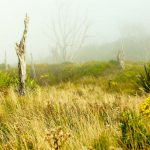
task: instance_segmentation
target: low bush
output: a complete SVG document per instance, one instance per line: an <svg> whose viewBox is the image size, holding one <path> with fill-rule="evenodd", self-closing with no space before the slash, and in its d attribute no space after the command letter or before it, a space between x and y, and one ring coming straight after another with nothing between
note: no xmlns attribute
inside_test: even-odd
<svg viewBox="0 0 150 150"><path fill-rule="evenodd" d="M0 74L0 87L1 89L6 88L12 87L17 88L17 87L19 83L18 77L16 72L11 70L12 71L7 72L1 71ZM26 85L28 89L32 89L36 87L37 85L36 81L32 79L29 77L27 77L26 81Z"/></svg>
<svg viewBox="0 0 150 150"><path fill-rule="evenodd" d="M120 121L121 125L121 134L122 132L121 139L122 143L124 148L130 150L144 149L146 150L150 148L150 134L145 125L140 115L135 112L128 109L129 110L125 110L121 115Z"/></svg>
<svg viewBox="0 0 150 150"><path fill-rule="evenodd" d="M150 91L150 63L149 65L145 65L144 68L144 72L140 73L138 77L138 83L141 87L142 85L142 89L143 88L145 92L149 93Z"/></svg>

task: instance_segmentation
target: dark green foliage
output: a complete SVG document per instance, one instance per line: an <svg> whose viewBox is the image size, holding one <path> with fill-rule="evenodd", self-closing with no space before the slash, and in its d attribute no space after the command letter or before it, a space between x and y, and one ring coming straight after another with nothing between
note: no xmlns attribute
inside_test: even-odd
<svg viewBox="0 0 150 150"><path fill-rule="evenodd" d="M112 64L110 63L105 63L93 62L90 62L86 63L82 65L81 66L78 70L78 74L81 76L92 76L96 77L101 75L103 72L104 71L110 67L111 67Z"/></svg>
<svg viewBox="0 0 150 150"><path fill-rule="evenodd" d="M122 134L121 139L123 146L124 147L129 150L146 149L150 148L150 137L149 139L150 134L145 126L141 117L136 112L129 110L125 110L121 115L120 121L121 125L121 132Z"/></svg>
<svg viewBox="0 0 150 150"><path fill-rule="evenodd" d="M1 71L0 74L0 88L5 88L12 87L12 86L16 88L19 82L18 80L18 76L16 71L14 70L12 70L8 72ZM32 89L36 87L37 85L36 81L32 80L31 78L27 77L26 84L27 88L28 88Z"/></svg>
<svg viewBox="0 0 150 150"><path fill-rule="evenodd" d="M138 81L139 85L143 87L144 91L148 93L150 92L150 64L148 65L144 65L144 72L139 74L141 75L138 76L139 81L138 79Z"/></svg>
<svg viewBox="0 0 150 150"><path fill-rule="evenodd" d="M6 87L4 88L11 86L11 85L16 86L18 84L18 80L16 74L12 71L10 72L0 72L0 87Z"/></svg>
<svg viewBox="0 0 150 150"><path fill-rule="evenodd" d="M105 71L110 69L110 70L116 66L117 65L113 62L98 62L94 61L92 62L88 62L81 64L75 64L67 62L62 64L44 65L36 65L37 79L40 85L48 85L57 84L61 82L65 82L69 81L73 82L74 81L82 78L83 77L87 77L91 76L94 77L98 77L102 75Z"/></svg>

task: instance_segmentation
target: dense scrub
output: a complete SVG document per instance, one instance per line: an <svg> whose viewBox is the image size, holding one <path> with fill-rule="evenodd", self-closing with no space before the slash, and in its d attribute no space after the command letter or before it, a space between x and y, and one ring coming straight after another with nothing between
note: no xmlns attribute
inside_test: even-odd
<svg viewBox="0 0 150 150"><path fill-rule="evenodd" d="M133 94L140 93L140 86L137 84L138 80L137 76L143 71L143 66L139 64L133 63L127 63L126 68L125 70L120 70L119 66L118 65L115 61L112 61L108 62L89 62L81 64L65 63L61 64L49 65L44 64L38 65L35 66L36 72L36 79L33 80L30 76L30 66L28 66L28 70L27 87L32 88L36 87L37 85L42 86L56 85L61 83L64 82L71 82L75 84L95 84L99 85L102 89L108 92L115 92ZM17 73L16 69L12 69L8 72L2 71L0 73L0 87L4 87L15 86L18 84Z"/></svg>

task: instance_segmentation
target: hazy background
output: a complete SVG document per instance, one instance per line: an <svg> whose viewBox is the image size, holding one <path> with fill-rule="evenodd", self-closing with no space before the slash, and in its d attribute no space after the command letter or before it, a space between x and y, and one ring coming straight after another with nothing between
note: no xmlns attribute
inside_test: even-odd
<svg viewBox="0 0 150 150"><path fill-rule="evenodd" d="M52 58L50 57L51 43L52 42L47 35L51 35L52 32L50 26L52 24L52 20L56 19L58 16L57 11L59 6L63 5L67 7L70 18L76 17L77 23L82 18L86 18L87 21L90 27L88 31L88 35L85 42L84 46L75 58L76 61L83 61L96 59L103 60L115 58L116 53L121 47L121 41L123 41L124 48L127 59L142 60L149 60L150 50L150 0L0 0L0 63L4 62L4 54L6 49L8 57L8 63L15 64L17 60L15 49L15 43L20 41L22 35L23 27L23 20L26 13L28 13L30 20L28 37L27 44L27 58L30 62L30 53L32 53L34 58L37 62L39 60L42 62L51 62Z"/></svg>

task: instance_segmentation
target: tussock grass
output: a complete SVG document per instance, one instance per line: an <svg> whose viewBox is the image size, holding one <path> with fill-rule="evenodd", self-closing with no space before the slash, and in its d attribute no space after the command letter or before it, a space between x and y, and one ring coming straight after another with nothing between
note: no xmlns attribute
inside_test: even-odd
<svg viewBox="0 0 150 150"><path fill-rule="evenodd" d="M90 85L82 84L75 84L68 82L69 83L64 83L50 87L39 87L33 92L28 92L25 97L18 97L17 93L15 93L13 88L9 88L7 95L0 94L0 148L4 150L14 150L19 149L26 150L30 149L37 150L61 149L64 150L91 150L89 149L102 150L116 149L118 148L125 147L121 140L121 131L119 118L122 113L127 108L133 110L138 113L139 108L139 104L145 97L123 95L119 94L109 94L105 92L98 85L88 84Z"/></svg>

